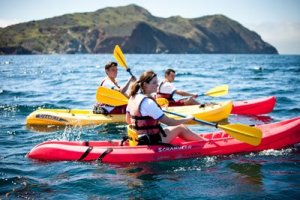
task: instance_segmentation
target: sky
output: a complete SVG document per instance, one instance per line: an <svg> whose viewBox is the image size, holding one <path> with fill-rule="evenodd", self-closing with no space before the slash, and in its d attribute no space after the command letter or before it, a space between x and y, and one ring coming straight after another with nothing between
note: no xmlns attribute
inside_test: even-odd
<svg viewBox="0 0 300 200"><path fill-rule="evenodd" d="M153 16L161 17L180 16L186 18L194 18L207 15L222 14L240 23L247 28L258 33L262 38L265 41L276 47L280 54L300 54L300 0L0 0L0 27L5 27L13 24L35 20L39 20L76 12L91 12L102 8L122 6L133 4L143 7L149 11Z"/></svg>

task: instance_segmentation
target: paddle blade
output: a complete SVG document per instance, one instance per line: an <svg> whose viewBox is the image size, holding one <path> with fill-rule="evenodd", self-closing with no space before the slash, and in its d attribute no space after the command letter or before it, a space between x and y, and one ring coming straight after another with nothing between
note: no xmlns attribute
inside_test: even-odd
<svg viewBox="0 0 300 200"><path fill-rule="evenodd" d="M215 97L227 95L228 93L228 85L221 85L219 86L218 86L214 88L213 88L205 93L204 95L209 96Z"/></svg>
<svg viewBox="0 0 300 200"><path fill-rule="evenodd" d="M168 107L169 103L169 101L165 98L157 98L155 99L157 103L158 104L162 107Z"/></svg>
<svg viewBox="0 0 300 200"><path fill-rule="evenodd" d="M235 124L221 125L209 122L194 118L193 120L199 123L201 123L207 125L216 127L222 129L228 134L232 137L236 139L255 146L259 145L261 141L262 135L262 131L259 129L255 127L251 127L247 125L239 124ZM185 118L186 116L176 113L164 110L162 110L166 113L174 115Z"/></svg>
<svg viewBox="0 0 300 200"><path fill-rule="evenodd" d="M255 127L251 127L246 125L240 124L230 124L226 125L218 125L217 127L222 129L231 136L236 139L255 146L259 145L261 141L262 135L262 131L259 129Z"/></svg>
<svg viewBox="0 0 300 200"><path fill-rule="evenodd" d="M119 64L119 65L123 67L127 70L128 68L127 66L125 57L120 47L118 46L120 45L116 45L114 49L114 50L113 54L115 58Z"/></svg>
<svg viewBox="0 0 300 200"><path fill-rule="evenodd" d="M109 105L113 106L117 106L126 105L128 102L128 98L121 93L115 90L114 90L100 86L97 90L96 94L96 98L97 102L98 102Z"/></svg>

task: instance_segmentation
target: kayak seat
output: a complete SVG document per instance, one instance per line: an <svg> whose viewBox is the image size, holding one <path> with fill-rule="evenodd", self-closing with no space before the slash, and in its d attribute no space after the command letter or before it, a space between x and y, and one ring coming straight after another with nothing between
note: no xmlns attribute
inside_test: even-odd
<svg viewBox="0 0 300 200"><path fill-rule="evenodd" d="M155 99L157 103L158 104L162 107L168 107L169 103L169 101L165 98L157 98Z"/></svg>
<svg viewBox="0 0 300 200"><path fill-rule="evenodd" d="M128 125L127 128L127 133L129 140L129 146L137 146L138 144L138 133L132 129L130 125Z"/></svg>

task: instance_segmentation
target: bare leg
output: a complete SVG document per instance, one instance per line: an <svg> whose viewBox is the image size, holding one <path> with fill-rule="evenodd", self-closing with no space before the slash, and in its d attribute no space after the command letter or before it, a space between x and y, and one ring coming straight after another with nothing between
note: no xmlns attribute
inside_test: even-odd
<svg viewBox="0 0 300 200"><path fill-rule="evenodd" d="M191 97L187 98L184 102L184 105L200 105L200 104L195 98Z"/></svg>
<svg viewBox="0 0 300 200"><path fill-rule="evenodd" d="M185 140L190 141L200 141L204 140L204 139L195 133L193 132L185 126L183 125L179 125L177 126L170 126L164 129L167 136L166 137L162 137L162 142L167 143L171 143L177 136Z"/></svg>

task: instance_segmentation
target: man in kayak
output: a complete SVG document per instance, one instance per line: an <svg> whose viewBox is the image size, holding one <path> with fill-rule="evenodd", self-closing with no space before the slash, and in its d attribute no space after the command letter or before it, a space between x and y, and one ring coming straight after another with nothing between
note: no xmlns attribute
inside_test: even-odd
<svg viewBox="0 0 300 200"><path fill-rule="evenodd" d="M169 102L169 106L174 106L193 105L200 105L200 103L194 98L197 98L197 94L188 93L188 92L181 90L177 90L173 83L174 82L176 73L175 70L171 69L167 69L165 72L165 78L162 82L161 81L157 90L157 94L156 98L166 98ZM174 100L173 95L176 94L183 96L188 96L190 97L186 98L178 100Z"/></svg>
<svg viewBox="0 0 300 200"><path fill-rule="evenodd" d="M123 94L128 97L126 93L127 90L131 82L135 81L135 77L132 77L128 79L128 80L123 87L119 86L116 79L117 77L118 70L117 66L118 66L116 62L111 62L105 65L105 71L107 76L101 81L100 86L106 87L112 89L119 91ZM94 108L93 112L97 114L125 114L126 110L126 105L120 106L112 106L99 103L97 103L94 107Z"/></svg>
<svg viewBox="0 0 300 200"><path fill-rule="evenodd" d="M130 126L131 129L137 132L139 140L138 144L142 145L164 143L170 143L178 136L185 140L190 141L197 141L206 140L201 137L189 129L183 124L194 119L191 117L180 119L176 119L170 118L166 116L160 107L156 102L150 95L157 90L158 82L156 75L153 71L145 71L136 82L132 85L127 106L126 113L126 121ZM168 125L164 130L160 125L162 123Z"/></svg>

